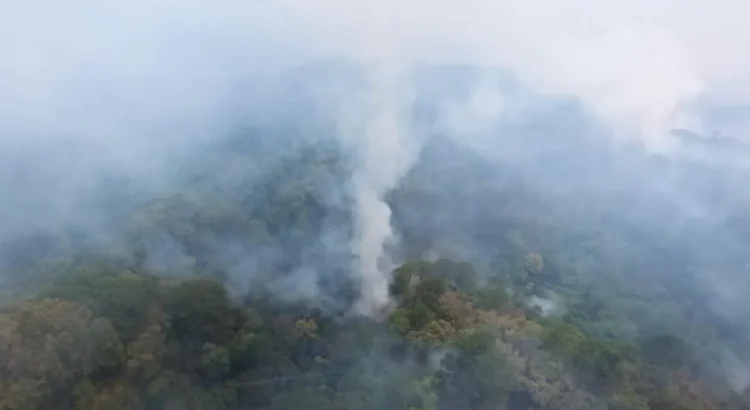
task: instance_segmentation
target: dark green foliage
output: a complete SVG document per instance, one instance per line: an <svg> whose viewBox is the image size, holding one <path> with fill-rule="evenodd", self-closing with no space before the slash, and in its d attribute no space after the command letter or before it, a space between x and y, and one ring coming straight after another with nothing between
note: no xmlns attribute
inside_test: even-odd
<svg viewBox="0 0 750 410"><path fill-rule="evenodd" d="M217 163L190 178L179 194L156 199L134 212L126 224L124 249L103 256L72 252L62 240L42 236L23 240L47 255L36 262L27 249L19 249L8 268L44 283L41 291L4 304L0 316L0 410L73 409L256 410L430 410L741 409L746 401L715 376L710 347L732 336L732 328L684 300L697 300L688 284L687 251L663 250L664 242L680 240L676 234L646 243L637 229L626 229L622 221L599 225L607 210L578 215L575 202L543 200L531 188L478 165L451 149L458 170L433 170L436 160L416 168L389 197L405 253L412 256L435 250L442 256L430 262L417 257L394 270L389 289L395 305L385 318L352 317L349 310L357 295L350 271L352 223L345 161L333 151L310 149L275 163L238 151L225 158L244 172L236 176ZM655 270L669 272L640 286ZM239 142L226 149L232 151L245 146Z"/></svg>
<svg viewBox="0 0 750 410"><path fill-rule="evenodd" d="M225 288L219 283L213 280L205 279L194 280L181 282L169 288L166 292L164 303L164 311L167 316L171 332L180 340L192 340L200 344L213 342L218 343L224 343L232 339L234 331L236 313L229 300Z"/></svg>
<svg viewBox="0 0 750 410"><path fill-rule="evenodd" d="M494 309L499 310L506 308L510 305L510 295L509 295L505 285L501 282L491 282L482 287L476 292L475 303L476 307L487 310Z"/></svg>
<svg viewBox="0 0 750 410"><path fill-rule="evenodd" d="M25 337L52 337L44 346L53 346L57 355L32 355L23 363L23 350L0 350L0 357L15 363L0 385L3 409L38 409L55 401L59 408L214 409L266 408L271 409L348 409L353 408L390 409L481 409L514 408L521 403L532 407L556 409L554 404L570 401L571 408L588 408L608 396L618 403L647 400L653 408L683 408L686 399L673 397L668 376L688 363L686 347L678 338L664 336L643 341L639 354L628 346L594 339L572 325L559 320L544 320L542 329L514 311L499 281L473 293L451 293L448 281L433 264L422 262L401 267L395 275L411 270L412 287L400 287L401 304L389 317L389 327L396 331L393 336L379 323L355 320L332 322L319 312L303 309L295 313L258 299L241 306L231 301L223 285L214 279L161 280L142 274L104 270L98 275L91 273L75 275L46 292L70 300L42 299L14 309L0 318L0 333L11 343L23 343ZM582 385L561 390L544 382L548 366L561 366ZM537 337L545 356L534 353ZM33 366L39 360L48 360L43 370Z"/></svg>
<svg viewBox="0 0 750 410"><path fill-rule="evenodd" d="M688 347L683 340L678 337L670 335L663 335L650 338L642 343L641 348L642 355L645 361L651 364L661 366L665 366L676 369L689 364L690 360Z"/></svg>
<svg viewBox="0 0 750 410"><path fill-rule="evenodd" d="M129 341L136 337L147 318L151 305L157 296L157 290L158 282L152 277L127 271L121 272L116 272L110 267L100 267L87 265L69 275L65 275L54 287L44 293L51 297L57 297L87 305L98 315L103 316L111 320L124 340Z"/></svg>

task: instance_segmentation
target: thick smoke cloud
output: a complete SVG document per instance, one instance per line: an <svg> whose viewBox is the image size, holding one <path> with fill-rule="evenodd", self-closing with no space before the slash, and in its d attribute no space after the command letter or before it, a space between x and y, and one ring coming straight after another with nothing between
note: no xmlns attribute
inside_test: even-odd
<svg viewBox="0 0 750 410"><path fill-rule="evenodd" d="M4 171L3 198L23 198L2 201L0 219L5 237L33 225L53 225L63 219L91 223L93 213L80 209L76 201L98 175L128 176L157 190L163 183L169 158L216 137L251 112L264 119L275 114L267 105L274 93L268 79L281 70L328 57L343 57L365 68L364 87L339 94L321 89L322 111L336 123L341 141L351 148L357 160L352 177L357 230L352 248L363 293L361 310L368 313L387 304L388 243L394 238L384 197L416 160L421 142L409 118L415 96L413 76L418 65L428 63L469 64L482 67L498 67L532 91L544 96L571 98L614 136L659 151L674 149L676 141L668 131L677 127L708 131L723 127L704 108L739 105L750 97L750 53L743 43L747 33L743 19L750 7L741 1L660 0L623 2L574 0L552 1L367 1L363 0L155 1L136 0L120 4L75 0L71 2L30 1L6 5L0 16L0 140ZM469 104L447 104L439 121L461 141L474 142L481 150L495 145L491 139L475 139L483 128L515 111L490 75L477 81ZM15 171L30 164L46 171L31 181L21 182ZM746 131L733 122L733 133Z"/></svg>
<svg viewBox="0 0 750 410"><path fill-rule="evenodd" d="M528 86L542 93L566 95L578 98L590 113L630 138L639 138L650 147L664 148L670 145L665 130L683 124L700 125L701 116L695 104L722 101L740 102L747 98L748 82L745 69L750 63L750 54L740 45L744 30L741 16L746 14L747 6L737 1L706 2L700 1L679 2L670 0L628 2L624 3L569 0L560 2L544 1L463 2L443 1L377 2L357 1L345 3L322 0L300 4L292 1L285 4L314 20L321 20L321 26L353 30L379 18L390 18L389 34L398 38L411 57L424 61L494 65L506 68ZM321 31L323 35L331 33L331 28ZM352 44L339 44L344 50Z"/></svg>

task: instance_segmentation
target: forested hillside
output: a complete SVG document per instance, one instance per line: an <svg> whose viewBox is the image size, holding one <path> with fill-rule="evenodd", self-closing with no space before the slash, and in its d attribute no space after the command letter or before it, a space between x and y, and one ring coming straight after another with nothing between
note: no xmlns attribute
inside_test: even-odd
<svg viewBox="0 0 750 410"><path fill-rule="evenodd" d="M627 182L618 171L664 166L632 152L621 164L563 151L542 151L522 168L511 160L491 160L447 138L435 136L424 146L418 163L387 197L400 243L391 250L399 264L390 277L391 306L372 318L351 313L359 289L351 270L352 196L347 184L350 160L336 144L284 145L286 131L258 128L240 134L186 157L169 182L170 190L146 194L129 185L105 179L100 188L109 210L106 228L82 232L73 225L16 235L4 240L2 262L3 293L0 320L0 410L71 409L211 409L331 410L366 409L445 410L520 409L748 409L736 369L741 369L747 331L722 309L705 281L707 271L744 272L746 244L722 237L730 229L724 220L689 223L662 197L628 193L632 186L647 186L636 178Z"/></svg>
<svg viewBox="0 0 750 410"><path fill-rule="evenodd" d="M0 1L0 410L750 410L750 46L750 2L737 0L248 0Z"/></svg>

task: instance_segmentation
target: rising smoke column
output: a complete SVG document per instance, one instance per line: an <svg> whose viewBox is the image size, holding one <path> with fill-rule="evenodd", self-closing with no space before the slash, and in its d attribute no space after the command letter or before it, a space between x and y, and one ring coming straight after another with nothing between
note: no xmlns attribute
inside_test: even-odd
<svg viewBox="0 0 750 410"><path fill-rule="evenodd" d="M409 129L411 108L414 102L411 75L414 65L400 53L396 36L387 34L396 32L393 27L394 21L387 16L379 15L362 26L362 45L358 60L364 69L365 85L352 127L342 129L342 137L352 145L355 153L356 165L352 180L354 195L355 235L352 246L356 259L354 269L360 284L360 298L354 309L355 314L372 315L389 304L388 288L392 264L385 247L395 238L390 219L391 210L383 197L395 187L414 162L419 146L418 140ZM352 121L348 114L342 121Z"/></svg>
<svg viewBox="0 0 750 410"><path fill-rule="evenodd" d="M399 87L403 83L394 72L378 69L371 74L369 87L372 89L370 111L371 116L365 120L358 159L359 163L353 180L355 196L355 209L356 225L354 251L357 257L356 268L360 281L361 298L356 307L358 313L370 314L388 303L388 273L393 267L384 252L386 244L393 238L393 230L390 221L391 211L383 196L395 186L413 161L413 156L407 145L408 131L404 125L403 89Z"/></svg>

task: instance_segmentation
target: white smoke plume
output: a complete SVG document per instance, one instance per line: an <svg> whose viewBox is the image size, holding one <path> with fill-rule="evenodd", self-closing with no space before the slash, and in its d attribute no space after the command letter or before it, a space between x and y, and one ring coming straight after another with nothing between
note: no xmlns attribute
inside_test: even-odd
<svg viewBox="0 0 750 410"><path fill-rule="evenodd" d="M14 153L21 147L43 153L57 137L84 145L88 161L55 175L78 183L55 182L56 186L70 187L71 192L58 192L45 204L50 210L37 214L86 218L62 198L72 198L82 178L92 173L125 173L157 178L159 161L177 147L210 137L229 115L228 110L244 97L233 95L235 84L247 78L330 56L344 56L364 65L368 85L356 101L342 102L340 133L360 158L353 179L356 194L357 238L352 247L359 258L357 270L362 286L361 312L370 312L387 304L388 258L383 249L393 235L383 194L396 185L414 159L419 146L406 119L413 96L410 74L417 63L461 63L502 68L536 93L573 98L618 137L638 141L655 150L666 150L675 144L667 131L676 126L704 127L700 104L713 103L736 104L750 100L750 49L744 43L750 33L745 21L750 5L739 0L637 0L625 2L606 0L354 0L160 1L134 0L119 4L82 0L62 2L34 0L4 4L0 9L0 151ZM476 109L461 107L459 118L489 121L505 112L501 99L489 85L477 92ZM2 220L16 223L28 215L4 203ZM464 120L460 128L470 135L475 128Z"/></svg>
<svg viewBox="0 0 750 410"><path fill-rule="evenodd" d="M353 179L356 224L353 251L356 257L355 271L359 274L361 298L355 308L357 314L371 315L387 305L389 300L388 290L389 272L394 268L384 248L394 237L390 221L391 211L383 197L396 186L418 155L418 141L409 129L409 111L414 99L410 76L413 66L400 53L400 45L387 16L376 15L371 20L363 21L356 34L361 42L358 53L352 56L366 68L364 92L355 110L336 113L340 124L341 139L352 146L358 161Z"/></svg>
<svg viewBox="0 0 750 410"><path fill-rule="evenodd" d="M579 0L486 1L480 0L456 1L452 0L370 1L317 0L306 2L286 0L286 4L318 25L321 41L328 46L345 50L353 47L346 36L340 35L378 16L391 21L389 36L396 37L406 56L423 61L470 64L503 67L529 87L543 94L569 96L578 100L593 117L607 124L622 138L640 141L651 149L667 150L673 142L666 131L675 126L701 126L701 113L695 104L718 101L747 101L750 84L746 68L750 66L750 55L740 40L748 32L739 16L747 15L749 5L737 0L706 1L702 0L679 1L667 0L622 2Z"/></svg>

